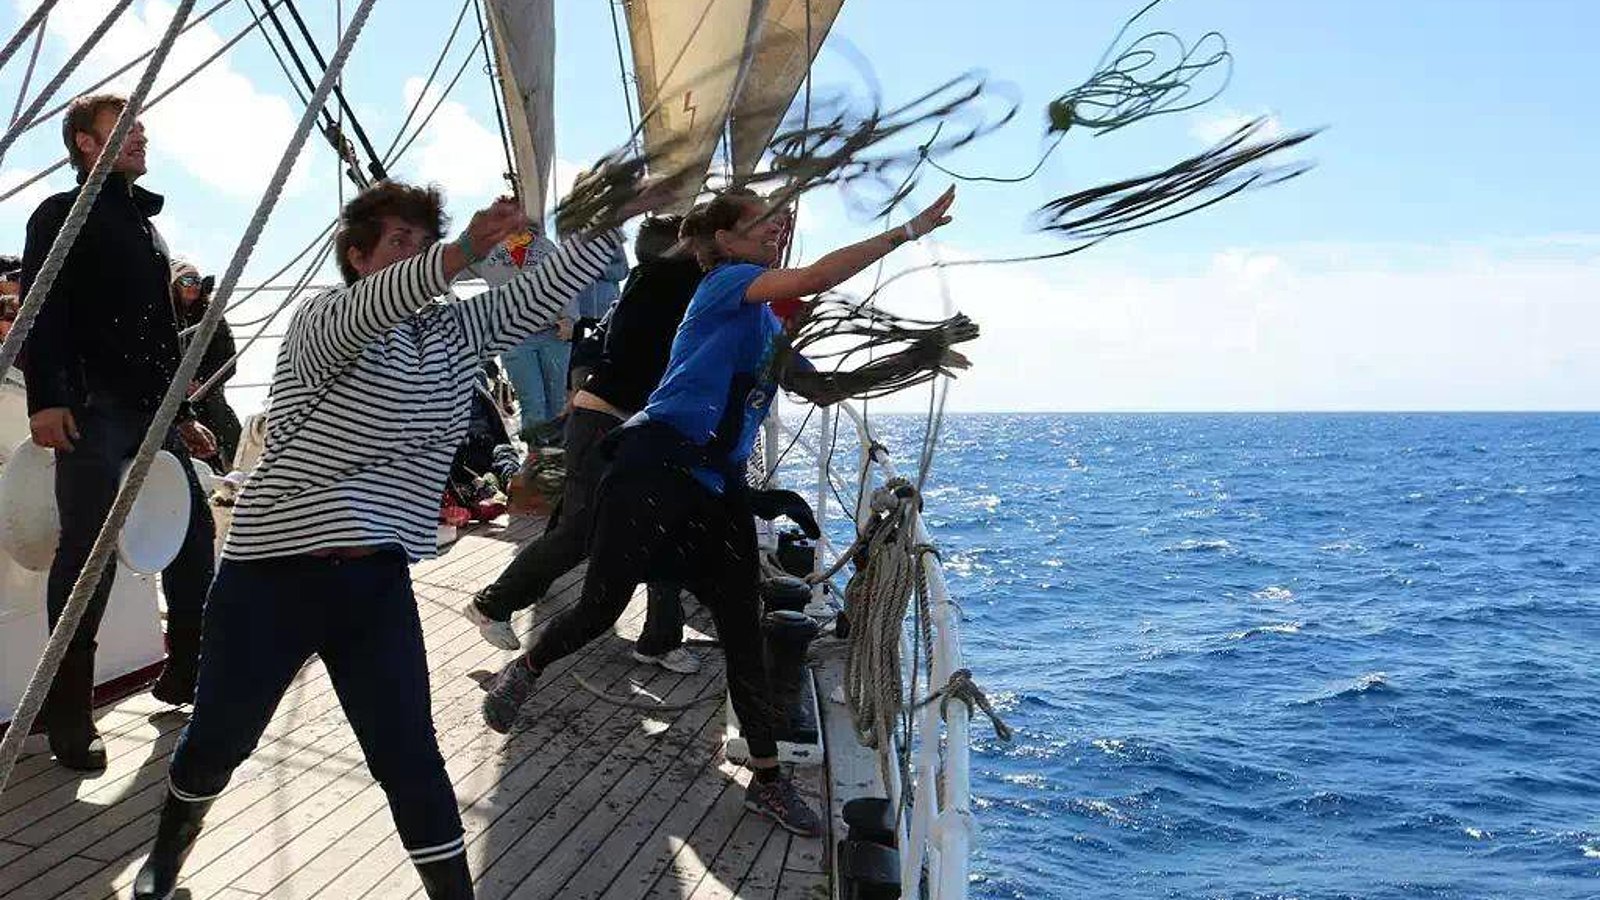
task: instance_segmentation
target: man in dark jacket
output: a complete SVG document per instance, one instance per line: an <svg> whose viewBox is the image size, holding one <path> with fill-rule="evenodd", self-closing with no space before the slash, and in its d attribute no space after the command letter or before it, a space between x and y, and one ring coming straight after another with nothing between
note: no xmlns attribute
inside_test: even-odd
<svg viewBox="0 0 1600 900"><path fill-rule="evenodd" d="M159 213L164 199L134 184L146 169L143 125L134 125L28 336L24 365L33 442L56 451L55 490L61 525L60 540L49 575L47 599L49 625L54 628L115 497L124 463L133 455L179 366L179 339L168 292L169 262L165 245L149 218ZM162 575L168 610L168 662L152 692L161 701L177 704L192 701L204 598L213 574L213 522L189 461L189 450L203 456L214 452L214 438L186 412L165 445L184 465L191 492L191 516L180 552ZM112 587L114 568L107 567L52 684L42 715L52 751L63 766L86 770L105 768L105 751L92 719L95 636ZM81 183L107 143L126 100L101 93L78 97L67 107L62 135ZM46 198L28 222L22 277L24 297L32 286L77 194L77 189Z"/></svg>
<svg viewBox="0 0 1600 900"><path fill-rule="evenodd" d="M639 262L603 325L603 348L591 374L576 393L566 425L564 462L568 470L557 523L537 540L523 549L503 574L463 608L463 614L478 626L485 640L504 649L517 649L521 645L508 623L513 614L542 598L556 578L577 566L586 558L593 498L607 463L598 447L606 434L644 406L666 368L675 334L703 273L693 257L668 254L678 239L679 215L646 219L640 227L635 249ZM699 661L682 648L682 612L678 584L651 583L646 623L633 655L639 660L688 674L699 669Z"/></svg>

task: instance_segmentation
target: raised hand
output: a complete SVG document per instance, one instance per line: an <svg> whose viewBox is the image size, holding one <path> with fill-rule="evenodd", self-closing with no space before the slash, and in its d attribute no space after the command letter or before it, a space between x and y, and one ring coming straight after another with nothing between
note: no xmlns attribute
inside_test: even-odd
<svg viewBox="0 0 1600 900"><path fill-rule="evenodd" d="M913 237L921 237L953 221L949 211L955 198L955 186L951 185L935 202L911 219L908 225Z"/></svg>
<svg viewBox="0 0 1600 900"><path fill-rule="evenodd" d="M529 219L519 204L513 198L503 197L474 214L466 229L466 238L470 243L473 256L479 259L485 258L494 248L512 235L530 227Z"/></svg>

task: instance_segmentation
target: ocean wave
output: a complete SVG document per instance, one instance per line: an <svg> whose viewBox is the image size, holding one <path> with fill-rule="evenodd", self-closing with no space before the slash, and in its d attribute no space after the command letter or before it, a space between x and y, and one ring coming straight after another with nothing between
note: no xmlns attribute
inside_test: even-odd
<svg viewBox="0 0 1600 900"><path fill-rule="evenodd" d="M1255 627L1231 633L1228 636L1230 640L1244 640L1268 634L1298 634L1302 628L1299 622L1289 622Z"/></svg>
<svg viewBox="0 0 1600 900"><path fill-rule="evenodd" d="M1174 544L1163 547L1162 552L1226 552L1233 550L1233 545L1227 539L1185 539Z"/></svg>
<svg viewBox="0 0 1600 900"><path fill-rule="evenodd" d="M1288 588L1277 585L1271 585L1251 593L1253 599L1280 602L1292 602L1295 598L1294 593Z"/></svg>
<svg viewBox="0 0 1600 900"><path fill-rule="evenodd" d="M1389 683L1387 673L1380 671L1364 673L1357 678L1339 685L1325 692L1300 702L1304 704L1318 704L1339 699L1359 697L1370 694L1381 694L1394 690Z"/></svg>

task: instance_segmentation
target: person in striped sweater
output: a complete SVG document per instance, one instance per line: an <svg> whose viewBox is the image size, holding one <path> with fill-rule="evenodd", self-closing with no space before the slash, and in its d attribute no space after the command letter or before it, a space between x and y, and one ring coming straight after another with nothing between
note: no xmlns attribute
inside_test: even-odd
<svg viewBox="0 0 1600 900"><path fill-rule="evenodd" d="M255 746L291 680L313 653L322 659L372 773L385 791L399 834L431 898L470 898L472 891L457 804L433 730L425 649L407 564L437 554L436 515L451 459L468 425L469 398L482 361L551 325L571 298L598 278L622 241L616 230L579 235L503 286L464 300L449 295L452 280L529 222L515 202L503 199L478 212L457 240L441 243L447 224L438 190L382 181L346 204L335 248L346 285L306 300L294 315L279 351L271 389L265 452L238 499L205 619L194 711L173 756L156 842L134 885L136 898L169 897L205 813ZM639 211L623 208L619 221Z"/></svg>

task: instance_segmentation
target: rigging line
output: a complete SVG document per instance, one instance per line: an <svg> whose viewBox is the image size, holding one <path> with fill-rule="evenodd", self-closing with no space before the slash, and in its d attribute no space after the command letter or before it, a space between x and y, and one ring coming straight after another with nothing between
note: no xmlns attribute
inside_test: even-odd
<svg viewBox="0 0 1600 900"><path fill-rule="evenodd" d="M610 12L620 77L630 134L637 133L637 126L633 108L628 73L623 50L621 31L617 14L618 0L609 0Z"/></svg>
<svg viewBox="0 0 1600 900"><path fill-rule="evenodd" d="M360 143L372 161L369 170L375 179L383 180L388 176L379 162L379 158L358 118L349 105L337 82L333 88L333 93L343 114L349 121ZM323 71L327 71L327 64L312 34L300 14L293 0L286 0L285 7L301 32L313 57Z"/></svg>
<svg viewBox="0 0 1600 900"><path fill-rule="evenodd" d="M38 8L28 17L0 51L0 68L3 68L22 44L42 23L56 4L57 0L43 0Z"/></svg>
<svg viewBox="0 0 1600 900"><path fill-rule="evenodd" d="M330 111L324 106L319 112L323 126L321 130L332 146L336 155L348 163L347 174L361 187L366 187L367 181L360 169L359 160L339 129ZM291 38L277 13L275 6L268 6L265 12L284 43L284 49L306 85L314 85L317 81L312 78ZM308 105L308 101L286 66L283 66L285 74L304 103ZM270 47L272 43L267 31L263 30ZM278 55L274 45L274 56Z"/></svg>
<svg viewBox="0 0 1600 900"><path fill-rule="evenodd" d="M41 24L35 33L35 39L21 86L18 92L17 100L9 124L14 126L18 119L35 71L46 30L45 24Z"/></svg>
<svg viewBox="0 0 1600 900"><path fill-rule="evenodd" d="M462 63L433 106L414 132L386 164L392 164L405 154L425 130L457 84L472 60L472 56L484 42L482 34L477 43L473 47Z"/></svg>
<svg viewBox="0 0 1600 900"><path fill-rule="evenodd" d="M473 7L483 47L486 74L490 83L491 104L494 111L498 130L507 167L504 175L514 196L521 193L510 133L506 120L508 113L502 109L501 96L502 76L498 70L488 41L484 41L486 25L482 10L476 0L472 0Z"/></svg>
<svg viewBox="0 0 1600 900"><path fill-rule="evenodd" d="M226 361L187 397L192 402L202 399L234 373L233 371L246 352L260 339L264 336L274 321L306 287L326 260L332 249L332 243L325 243L321 252L304 271L295 287L269 316L259 320L260 328L235 350L231 357Z"/></svg>
<svg viewBox="0 0 1600 900"><path fill-rule="evenodd" d="M290 86L300 100L303 107L308 103L308 99L303 90L300 83L295 77L268 31L263 30L263 37ZM254 3L250 0L244 0L252 13L259 16L255 11ZM325 109L321 114L325 122L331 121ZM272 6L278 5L274 3L267 8L270 13ZM281 26L279 26L280 35L282 33Z"/></svg>
<svg viewBox="0 0 1600 900"><path fill-rule="evenodd" d="M335 0L335 18L336 44L342 40L344 28L343 0ZM337 187L336 210L342 211L345 203L345 187L343 179L338 177L340 167L336 166L336 175L335 180ZM341 109L336 120L337 127L342 131L343 127L343 114ZM335 83L341 90L343 85L343 74L342 71Z"/></svg>
<svg viewBox="0 0 1600 900"><path fill-rule="evenodd" d="M154 52L152 48L107 75L91 85L78 92L79 94L92 93L119 77L147 58ZM70 106L71 100L62 102L38 115L28 123L26 130L30 130L50 120ZM220 0L200 15L186 23L180 35L199 25L221 9L230 4L234 0ZM145 104L146 110L155 101ZM272 0L274 4L284 0Z"/></svg>
<svg viewBox="0 0 1600 900"><path fill-rule="evenodd" d="M29 107L23 117L30 120L89 54L130 4L132 0L119 0L50 81L41 90L39 95ZM0 138L0 159L27 128L22 122L18 121L8 128L4 136Z"/></svg>
<svg viewBox="0 0 1600 900"><path fill-rule="evenodd" d="M416 99L411 105L403 121L386 151L383 158L387 159L393 152L421 106L423 101L433 84L439 70L452 46L469 6L473 5L474 0L465 0L444 45L437 57Z"/></svg>
<svg viewBox="0 0 1600 900"><path fill-rule="evenodd" d="M261 23L258 17L252 24L244 28L194 68L156 95L142 107L143 111L148 111L189 81L235 46ZM64 157L0 195L0 202L4 202L69 164L69 158ZM51 112L43 113L25 126L24 132L40 124L45 118L66 107L64 103ZM85 90L93 91L118 73L114 73L104 81ZM212 8L212 12L231 0L224 0ZM274 4L283 0L273 0Z"/></svg>

